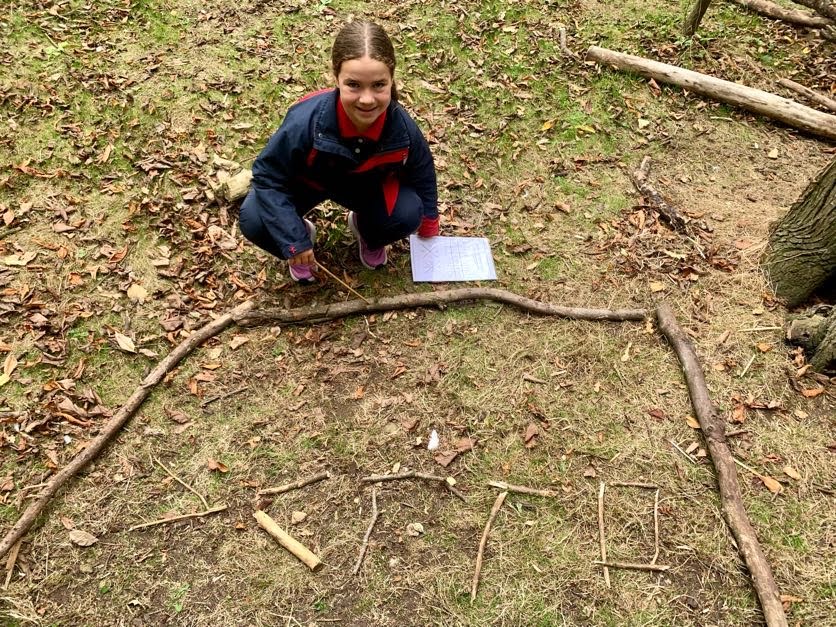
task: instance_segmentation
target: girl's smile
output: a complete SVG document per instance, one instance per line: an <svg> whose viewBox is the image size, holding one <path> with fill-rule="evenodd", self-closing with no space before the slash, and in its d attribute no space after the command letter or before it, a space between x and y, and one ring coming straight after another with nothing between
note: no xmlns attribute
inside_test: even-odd
<svg viewBox="0 0 836 627"><path fill-rule="evenodd" d="M391 102L392 82L392 76L390 70L383 62L375 60L366 55L359 58L346 61L342 63L337 79L341 102L344 110L358 131L362 132L368 129L381 114L385 111Z"/></svg>

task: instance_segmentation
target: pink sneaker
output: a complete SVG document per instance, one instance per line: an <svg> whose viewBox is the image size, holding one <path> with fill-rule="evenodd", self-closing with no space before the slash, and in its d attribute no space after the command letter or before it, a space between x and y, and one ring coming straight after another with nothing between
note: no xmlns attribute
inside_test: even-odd
<svg viewBox="0 0 836 627"><path fill-rule="evenodd" d="M388 259L385 245L378 249L370 249L366 244L359 231L357 224L357 218L355 212L350 211L348 215L348 224L358 243L359 253L360 260L365 267L371 269L376 269L386 264Z"/></svg>
<svg viewBox="0 0 836 627"><path fill-rule="evenodd" d="M313 266L310 264L298 264L294 265L288 264L289 274L293 281L303 284L311 284L316 282L316 278L313 273ZM303 219L309 235L311 242L315 244L316 234L316 227L309 219Z"/></svg>

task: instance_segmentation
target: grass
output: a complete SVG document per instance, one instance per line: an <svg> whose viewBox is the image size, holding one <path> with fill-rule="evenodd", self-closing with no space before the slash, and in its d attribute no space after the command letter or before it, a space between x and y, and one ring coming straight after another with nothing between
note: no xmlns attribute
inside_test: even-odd
<svg viewBox="0 0 836 627"><path fill-rule="evenodd" d="M0 520L9 525L24 504L22 489L42 482L48 449L69 456L63 435L79 443L96 435L51 413L58 381L75 381L60 392L81 404L88 388L115 411L156 361L117 350L109 339L113 330L126 331L162 357L171 349L160 321L179 317L194 329L246 297L268 306L294 307L343 299L331 285L305 290L287 286L284 268L247 244L227 251L212 243L207 225L235 234L235 207L210 203L203 192L214 175L213 154L249 164L280 120L282 111L305 92L328 84L328 42L348 13L381 21L395 38L403 101L433 138L445 232L490 237L503 288L566 306L652 307L659 296L648 285L661 280L681 322L692 331L716 403L729 413L732 395L782 401L782 410L747 412L746 434L730 444L736 457L785 483L778 498L741 474L743 497L783 592L805 600L789 604L790 621L824 625L834 592L826 564L831 552L825 487L834 480L827 450L832 396L804 399L788 387L779 333L750 334L741 329L781 324L781 311L764 308L765 287L753 257L737 252L733 272L716 271L685 242L650 221L641 233L628 227L639 203L625 174L648 153L654 158L653 178L672 201L712 224L712 244L727 248L744 236L756 242L824 160L819 146L723 106L715 107L666 87L655 96L641 79L564 60L556 44L561 23L575 52L595 43L758 84L796 65L802 79L822 72L787 30L730 6L712 7L696 40L683 42L678 30L685 3L454 3L450 4L329 2L249 6L151 0L89 4L73 1L48 12L36 2L21 2L0 17L8 36L3 58L14 78L0 79L0 111L17 125L0 124L0 161L68 175L48 179L13 169L0 176L0 213L16 213L0 256L36 249L41 255L26 268L0 271L4 299L21 301L0 336L21 361L0 402L48 421L24 437L13 423L0 423L7 451L0 475L12 474L14 490L0 493ZM27 540L0 610L7 624L115 624L128 614L136 623L231 624L310 623L322 619L373 625L593 624L597 625L754 624L760 620L756 601L722 520L711 468L705 459L693 466L667 443L703 444L684 419L691 410L676 362L667 347L641 324L614 325L540 319L502 305L480 305L348 319L309 327L232 329L192 355L155 392L107 452L63 493ZM613 571L614 588L605 588L597 568L596 498L599 481L650 480L661 486L661 562L673 565L666 577ZM395 250L390 272L365 272L356 260L341 209L330 206L317 215L324 258L369 296L413 292L405 249ZM637 560L652 557L652 494L611 488L606 499L610 555ZM470 501L463 505L438 487L413 480L380 486L382 512L360 578L348 576L369 516L369 493L357 479L398 466L455 476ZM485 485L490 478L554 489L556 499L510 496L491 533L478 599L468 599L474 554L494 493ZM251 516L256 500L277 522L325 559L325 575L312 575L257 528ZM133 524L203 506L152 461L155 456L226 513L130 533ZM256 499L256 491L327 468L335 471L332 480L270 499ZM444 469L425 446L433 428L449 450L464 436L479 440ZM681 281L667 252L692 258L702 273L696 283ZM85 550L68 541L69 522L101 538ZM759 149L779 140L792 159L770 162ZM147 288L149 300L134 306L125 293L133 283ZM245 383L249 389L201 408L201 401ZM57 220L83 220L75 233L54 232ZM532 423L540 432L529 449L522 437ZM47 331L30 323L35 312L49 318ZM781 474L787 463L803 474L800 482ZM210 472L209 458L228 465L227 473ZM416 521L426 529L417 539L405 531ZM757 341L772 341L777 349L760 354ZM757 357L745 378L738 375L752 354ZM309 515L302 524L290 524L296 510ZM170 417L179 410L192 424L182 425ZM251 340L232 349L232 334ZM58 353L57 365L37 361Z"/></svg>

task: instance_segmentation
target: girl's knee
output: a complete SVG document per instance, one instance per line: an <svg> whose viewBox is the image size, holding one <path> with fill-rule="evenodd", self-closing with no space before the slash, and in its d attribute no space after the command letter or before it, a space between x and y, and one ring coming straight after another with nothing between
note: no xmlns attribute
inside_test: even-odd
<svg viewBox="0 0 836 627"><path fill-rule="evenodd" d="M263 225L257 211L254 207L249 196L248 196L243 203L240 210L238 222L240 231L249 241L256 242L262 239L261 234L263 231Z"/></svg>

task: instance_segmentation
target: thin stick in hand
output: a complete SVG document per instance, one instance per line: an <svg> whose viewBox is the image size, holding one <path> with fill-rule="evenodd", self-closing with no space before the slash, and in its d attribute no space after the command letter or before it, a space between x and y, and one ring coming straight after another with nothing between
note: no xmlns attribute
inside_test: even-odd
<svg viewBox="0 0 836 627"><path fill-rule="evenodd" d="M505 491L498 495L492 508L485 526L478 550L475 571L472 583L471 592L471 602L475 601L481 572L485 548L492 524L496 516L503 504L509 492Z"/></svg>
<svg viewBox="0 0 836 627"><path fill-rule="evenodd" d="M337 282L348 290L353 294L368 304L369 302L367 299L342 280L336 275L323 266L321 262L317 261L316 265L318 269L323 271L326 275Z"/></svg>
<svg viewBox="0 0 836 627"><path fill-rule="evenodd" d="M369 525L363 539L359 556L353 570L354 575L358 574L367 551L371 534L379 516L379 511L377 505L377 490L373 486L372 491L372 517Z"/></svg>
<svg viewBox="0 0 836 627"><path fill-rule="evenodd" d="M601 561L605 563L607 562L607 554L605 536L604 513L604 505L605 483L601 481L598 496L598 514L599 540L601 557ZM611 586L608 568L604 565L603 570L605 583L608 588Z"/></svg>

